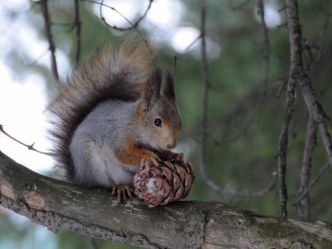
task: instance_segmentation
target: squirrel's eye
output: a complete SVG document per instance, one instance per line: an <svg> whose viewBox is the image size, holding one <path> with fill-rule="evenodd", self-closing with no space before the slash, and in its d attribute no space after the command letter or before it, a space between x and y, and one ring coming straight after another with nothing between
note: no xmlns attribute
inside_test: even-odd
<svg viewBox="0 0 332 249"><path fill-rule="evenodd" d="M156 118L154 121L154 125L158 127L161 127L162 125L162 120L160 118Z"/></svg>

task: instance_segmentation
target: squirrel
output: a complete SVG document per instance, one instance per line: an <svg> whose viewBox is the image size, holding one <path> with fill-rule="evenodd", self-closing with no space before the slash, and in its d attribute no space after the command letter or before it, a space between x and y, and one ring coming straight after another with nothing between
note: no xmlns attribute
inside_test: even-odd
<svg viewBox="0 0 332 249"><path fill-rule="evenodd" d="M133 176L142 167L148 167L152 164L156 165L164 157L171 157L182 160L183 154L170 152L176 145L181 127L181 120L176 103L173 77L168 71L164 73L156 64L156 55L145 41L136 42L132 39L127 39L117 52L108 47L104 47L98 50L94 56L64 85L60 88L58 94L48 108L56 116L52 123L51 137L55 143L54 154L59 166L65 169L65 174L68 180L77 185L91 187L100 187L112 189L112 194L125 199L126 195L132 198L133 188Z"/></svg>

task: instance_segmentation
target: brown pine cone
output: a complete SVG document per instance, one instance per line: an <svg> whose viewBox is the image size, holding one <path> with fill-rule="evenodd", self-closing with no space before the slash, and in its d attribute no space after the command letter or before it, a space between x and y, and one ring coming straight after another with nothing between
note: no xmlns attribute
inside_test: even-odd
<svg viewBox="0 0 332 249"><path fill-rule="evenodd" d="M194 180L194 171L191 163L185 163L182 161L163 161L157 166L151 165L149 169L142 168L139 172L135 174L134 178L135 194L147 204L147 206L151 208L160 205L165 205L169 203L186 197L190 190L192 184Z"/></svg>

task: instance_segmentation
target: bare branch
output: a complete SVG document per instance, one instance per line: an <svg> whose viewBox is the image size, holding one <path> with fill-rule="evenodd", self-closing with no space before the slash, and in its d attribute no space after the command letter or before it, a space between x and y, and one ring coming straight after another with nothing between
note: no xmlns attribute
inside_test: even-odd
<svg viewBox="0 0 332 249"><path fill-rule="evenodd" d="M311 188L315 185L328 169L332 168L332 163L331 165L328 161L325 165L323 165L315 176L316 177L313 177L309 185L304 189L303 189L301 194L296 200L294 204L294 205L298 205L299 202L304 198Z"/></svg>
<svg viewBox="0 0 332 249"><path fill-rule="evenodd" d="M315 95L311 80L307 72L305 71L302 60L302 44L301 27L299 22L298 13L298 9L297 0L288 0L287 3L288 29L289 31L289 42L291 54L291 68L293 72L292 76L293 80L297 81L299 85L306 105L309 113L311 117L317 124L320 132L320 136L323 142L328 158L330 164L332 164L332 143L330 134L328 130L327 123L327 118L325 113L321 105L318 101Z"/></svg>
<svg viewBox="0 0 332 249"><path fill-rule="evenodd" d="M251 0L243 0L242 2L235 4L234 4L232 0L230 0L229 3L230 7L235 11L239 10L243 8L251 2Z"/></svg>
<svg viewBox="0 0 332 249"><path fill-rule="evenodd" d="M29 66L33 66L37 63L38 63L39 60L47 54L49 49L46 49L45 51L38 56L35 60L30 63L29 62Z"/></svg>
<svg viewBox="0 0 332 249"><path fill-rule="evenodd" d="M50 153L44 152L34 148L34 143L33 143L30 145L24 143L20 141L14 137L12 136L4 130L3 125L0 124L0 132L1 132L8 137L14 141L26 147L30 150L34 151L38 153L50 156L52 156L52 153Z"/></svg>
<svg viewBox="0 0 332 249"><path fill-rule="evenodd" d="M173 75L174 85L176 85L176 75L177 63L177 59L178 59L175 55L174 58L173 56L174 60Z"/></svg>
<svg viewBox="0 0 332 249"><path fill-rule="evenodd" d="M278 158L278 191L280 211L281 217L283 218L287 217L287 202L288 198L287 194L286 177L287 157L288 143L288 132L294 110L296 77L295 79L296 68L293 62L302 58L297 58L292 47L291 46L290 53L290 66L288 79L287 83L286 110L283 127L282 128L279 139ZM290 41L292 38L291 29L292 28L288 27L289 36ZM290 17L288 20L288 26L289 26L291 22Z"/></svg>
<svg viewBox="0 0 332 249"><path fill-rule="evenodd" d="M295 91L293 85L288 84L287 101L286 108L286 112L282 129L279 137L278 160L277 170L278 176L278 195L280 210L280 215L282 218L286 218L288 214L287 211L287 203L288 197L287 193L286 178L287 156L288 142L288 132L293 113L294 103L294 99Z"/></svg>
<svg viewBox="0 0 332 249"><path fill-rule="evenodd" d="M184 52L188 52L201 38L201 34L197 36L187 47L184 51Z"/></svg>
<svg viewBox="0 0 332 249"><path fill-rule="evenodd" d="M79 63L81 51L81 26L82 24L80 20L80 5L79 0L74 0L75 6L75 16L73 26L75 28L76 42L76 46L75 63L76 63L75 67L77 68L77 67Z"/></svg>
<svg viewBox="0 0 332 249"><path fill-rule="evenodd" d="M314 149L316 145L317 125L310 116L309 118L307 128L307 132L304 152L303 157L301 174L300 187L299 193L301 194L308 188L310 180L310 172L312 164L312 158ZM310 219L311 214L310 209L310 200L309 191L306 191L307 192L303 195L303 199L297 203L296 207L297 209L298 216L306 220Z"/></svg>
<svg viewBox="0 0 332 249"><path fill-rule="evenodd" d="M95 1L91 0L80 0L82 1L95 4L99 4L100 6L100 18L106 26L107 26L115 30L124 31L134 29L140 34L140 33L137 28L137 27L144 18L145 18L149 11L151 7L154 0L149 0L149 3L147 8L143 14L134 22L133 22L126 17L116 9L113 7L106 4L104 4L104 0L103 0L100 2ZM127 21L130 25L129 27L118 27L115 25L110 25L105 19L103 15L102 8L103 6L117 13Z"/></svg>
<svg viewBox="0 0 332 249"><path fill-rule="evenodd" d="M258 13L260 17L263 33L263 56L265 67L264 86L266 88L269 82L270 74L270 44L269 40L268 29L266 25L265 18L264 4L264 0L258 0Z"/></svg>
<svg viewBox="0 0 332 249"><path fill-rule="evenodd" d="M46 34L49 45L49 49L51 53L51 66L54 78L58 81L59 81L59 78L57 66L55 51L55 47L51 30L51 23L49 15L48 7L47 2L49 0L41 0L37 2L40 4L44 20Z"/></svg>
<svg viewBox="0 0 332 249"><path fill-rule="evenodd" d="M90 239L91 247L93 249L98 249L97 243L95 239Z"/></svg>
<svg viewBox="0 0 332 249"><path fill-rule="evenodd" d="M330 134L327 127L327 118L323 109L317 99L315 95L311 80L305 68L302 60L303 56L303 47L301 30L301 26L299 20L298 9L298 5L297 0L288 0L286 8L288 20L289 43L291 55L290 66L292 73L290 74L290 78L298 83L301 91L311 119L318 127L320 132L320 136L323 142L328 158L330 165L332 165L332 144ZM307 196L308 196L308 192L312 184L310 183L308 187L308 185L303 189L300 198L296 201L296 205L301 200ZM306 69L310 71L310 66ZM318 181L319 177L314 180ZM328 167L324 167L325 169Z"/></svg>
<svg viewBox="0 0 332 249"><path fill-rule="evenodd" d="M200 168L201 174L209 186L216 191L220 188L212 181L208 177L206 169L207 165L207 152L206 154L207 146L207 115L208 107L209 85L209 77L207 57L206 51L205 34L206 9L206 0L200 0L201 18L201 55L202 75L203 79L202 80L203 88L202 105L202 109L200 131Z"/></svg>

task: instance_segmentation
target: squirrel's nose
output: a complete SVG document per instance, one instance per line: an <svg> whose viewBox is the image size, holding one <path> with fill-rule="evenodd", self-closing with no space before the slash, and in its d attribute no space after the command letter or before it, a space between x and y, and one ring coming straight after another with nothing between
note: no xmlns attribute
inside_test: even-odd
<svg viewBox="0 0 332 249"><path fill-rule="evenodd" d="M173 149L176 145L176 142L171 142L173 143L167 144L167 148L169 149Z"/></svg>

